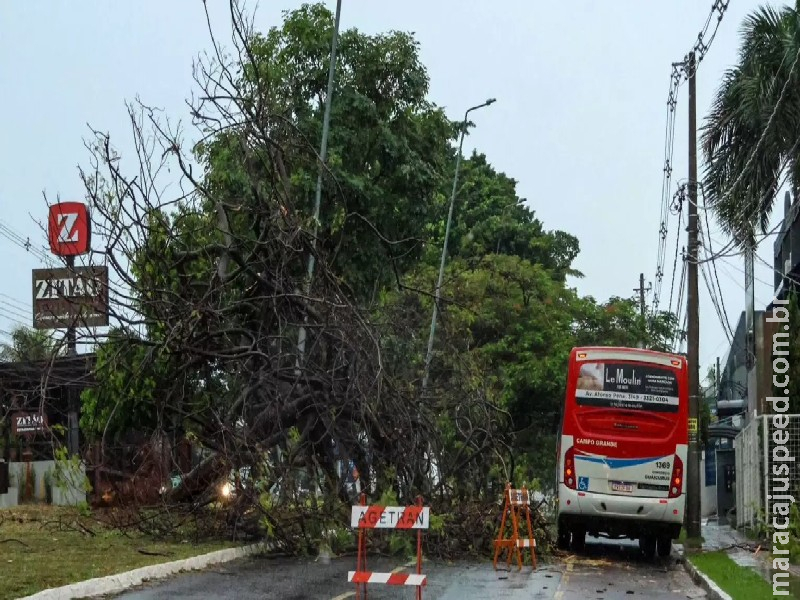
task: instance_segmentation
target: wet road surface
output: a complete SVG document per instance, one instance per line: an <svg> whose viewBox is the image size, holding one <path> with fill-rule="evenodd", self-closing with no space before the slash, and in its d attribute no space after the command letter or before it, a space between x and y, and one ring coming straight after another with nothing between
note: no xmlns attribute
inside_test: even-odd
<svg viewBox="0 0 800 600"><path fill-rule="evenodd" d="M706 598L706 592L695 585L680 563L675 553L668 559L645 560L641 555L636 542L623 541L619 542L595 541L589 538L586 545L586 551L578 556L570 556L563 560L561 569L563 573L555 600L616 600L627 599L668 600Z"/></svg>
<svg viewBox="0 0 800 600"><path fill-rule="evenodd" d="M422 570L429 578L422 597L428 600L629 600L639 598L649 600L672 600L705 597L705 593L695 586L675 558L648 562L638 556L638 547L630 543L593 543L590 539L582 556L570 556L547 563L540 562L536 571L531 571L530 562L520 573L514 566L510 571L502 563L495 572L490 563L425 563ZM200 572L185 574L167 581L127 592L117 598L128 600L152 600L213 598L243 600L349 600L355 598L355 585L347 583L347 571L355 569L355 556L325 562L318 560L249 558ZM368 587L369 600L414 598L415 588L374 584ZM408 574L415 569L389 559L373 559L368 561L369 570L386 572L398 569Z"/></svg>

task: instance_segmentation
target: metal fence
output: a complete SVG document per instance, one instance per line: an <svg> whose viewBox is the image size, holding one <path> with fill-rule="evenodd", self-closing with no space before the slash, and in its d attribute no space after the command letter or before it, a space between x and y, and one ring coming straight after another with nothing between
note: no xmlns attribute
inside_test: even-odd
<svg viewBox="0 0 800 600"><path fill-rule="evenodd" d="M736 498L737 526L742 527L760 528L764 526L765 516L771 514L773 501L770 497L792 494L797 498L800 491L800 414L786 415L760 415L749 422L736 437L734 442L736 466Z"/></svg>

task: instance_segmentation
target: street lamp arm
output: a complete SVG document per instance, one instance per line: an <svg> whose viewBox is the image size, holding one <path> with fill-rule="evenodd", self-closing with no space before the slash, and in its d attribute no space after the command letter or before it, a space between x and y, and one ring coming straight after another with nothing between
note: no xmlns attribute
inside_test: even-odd
<svg viewBox="0 0 800 600"><path fill-rule="evenodd" d="M472 107L467 110L465 114L465 121L467 116L471 111L493 104L496 100L495 98L492 98L488 99L483 103Z"/></svg>
<svg viewBox="0 0 800 600"><path fill-rule="evenodd" d="M426 354L422 384L422 390L423 396L427 388L435 336L436 322L444 274L447 251L448 241L452 220L462 154L463 144L467 127L469 112L487 106L495 102L495 98L490 98L483 103L470 108L465 113L461 128L459 146L457 155L452 189L449 206L444 239L436 288L429 337Z"/></svg>

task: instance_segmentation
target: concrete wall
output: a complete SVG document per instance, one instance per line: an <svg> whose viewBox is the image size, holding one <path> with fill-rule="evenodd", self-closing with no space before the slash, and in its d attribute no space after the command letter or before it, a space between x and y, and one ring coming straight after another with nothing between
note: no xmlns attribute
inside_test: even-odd
<svg viewBox="0 0 800 600"><path fill-rule="evenodd" d="M8 494L0 494L0 508L16 506L20 501L28 501L26 497L26 482L30 479L32 483L32 497L29 501L42 503L50 501L56 505L76 505L86 500L86 494L84 486L85 478L85 466L81 463L80 470L68 478L65 472L65 478L70 480L63 486L57 486L53 478L56 468L56 461L50 461L34 461L29 463L13 462L9 463L10 485ZM50 483L52 497L48 500L47 483ZM30 467L30 476L26 475Z"/></svg>

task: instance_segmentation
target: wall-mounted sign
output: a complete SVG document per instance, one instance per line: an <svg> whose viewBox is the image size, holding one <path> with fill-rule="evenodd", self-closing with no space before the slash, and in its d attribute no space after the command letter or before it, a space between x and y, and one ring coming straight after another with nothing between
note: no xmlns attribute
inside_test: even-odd
<svg viewBox="0 0 800 600"><path fill-rule="evenodd" d="M48 235L51 252L59 256L74 256L89 253L91 240L91 224L86 205L78 202L65 202L51 206L49 211L48 228Z"/></svg>
<svg viewBox="0 0 800 600"><path fill-rule="evenodd" d="M26 435L28 436L46 432L48 428L48 423L46 414L42 413L14 413L12 416L12 431L14 435Z"/></svg>
<svg viewBox="0 0 800 600"><path fill-rule="evenodd" d="M35 329L57 329L73 327L95 327L108 325L108 268L102 266L54 269L33 269L33 325Z"/></svg>

